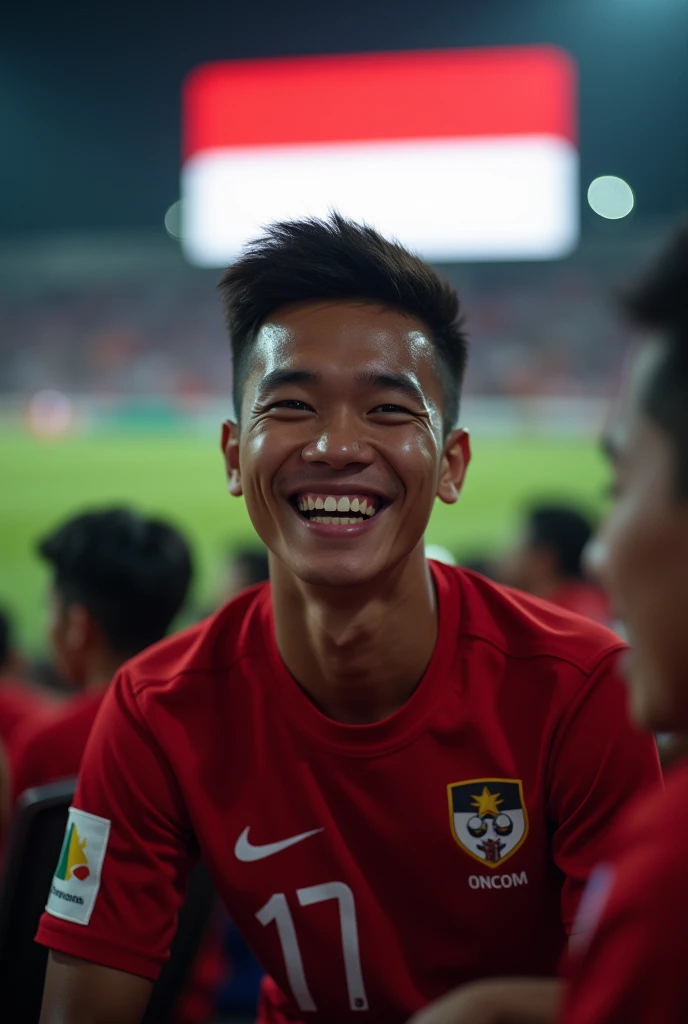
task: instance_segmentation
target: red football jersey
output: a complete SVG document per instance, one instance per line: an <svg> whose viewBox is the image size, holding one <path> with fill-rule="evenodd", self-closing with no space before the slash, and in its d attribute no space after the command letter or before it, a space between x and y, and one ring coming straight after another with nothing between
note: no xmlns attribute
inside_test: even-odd
<svg viewBox="0 0 688 1024"><path fill-rule="evenodd" d="M581 931L578 950L572 950L569 966L570 979L562 1024L684 1024L688 1019L688 983L685 960L688 943L688 888L686 884L686 865L688 861L688 762L684 762L669 773L665 793L643 798L615 831L606 862L595 871L581 903Z"/></svg>
<svg viewBox="0 0 688 1024"><path fill-rule="evenodd" d="M21 793L34 786L39 786L59 779L77 775L90 730L104 696L104 689L77 694L50 712L26 722L16 731L14 744L10 752L10 763L12 787L12 803L14 804Z"/></svg>
<svg viewBox="0 0 688 1024"><path fill-rule="evenodd" d="M23 685L4 679L0 679L0 740L6 747L8 754L11 754L17 738L17 734L25 723L45 713L51 709L50 701Z"/></svg>
<svg viewBox="0 0 688 1024"><path fill-rule="evenodd" d="M358 726L341 724L322 715L289 674L276 649L269 584L240 595L211 619L145 652L124 667L103 704L85 754L77 796L38 940L66 953L154 979L167 955L187 876L199 847L233 918L284 995L282 1010L273 986L264 1019L340 1023L370 1010L370 1019L400 1024L427 1002L471 978L508 974L554 975L589 870L606 851L606 832L625 803L646 785L660 785L658 760L653 738L637 733L627 721L624 690L613 670L622 642L604 628L469 573L432 563L439 608L439 638L425 675L406 705L384 721Z"/></svg>

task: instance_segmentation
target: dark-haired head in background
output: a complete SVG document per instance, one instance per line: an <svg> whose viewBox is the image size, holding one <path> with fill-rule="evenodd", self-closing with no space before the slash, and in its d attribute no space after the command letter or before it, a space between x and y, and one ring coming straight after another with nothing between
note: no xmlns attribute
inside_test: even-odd
<svg viewBox="0 0 688 1024"><path fill-rule="evenodd" d="M585 515L573 507L562 504L540 504L532 507L525 515L520 538L514 546L502 559L498 568L499 577L503 582L600 622L609 623L609 603L600 589L585 578L582 561L584 549L592 534L593 525Z"/></svg>
<svg viewBox="0 0 688 1024"><path fill-rule="evenodd" d="M27 788L77 773L90 728L110 682L124 661L162 638L183 605L192 576L191 552L185 538L172 526L160 520L146 518L124 507L86 512L67 521L38 544L38 551L52 569L50 640L53 655L63 678L83 691L55 712L35 718L18 729L10 752L14 799Z"/></svg>
<svg viewBox="0 0 688 1024"><path fill-rule="evenodd" d="M228 559L226 571L224 599L231 598L251 586L263 582L269 578L269 568L267 550L255 547L247 547L233 550Z"/></svg>
<svg viewBox="0 0 688 1024"><path fill-rule="evenodd" d="M5 675L11 668L13 657L12 626L9 615L4 609L0 608L0 676Z"/></svg>
<svg viewBox="0 0 688 1024"><path fill-rule="evenodd" d="M52 577L50 641L60 670L69 680L79 685L107 682L122 661L163 638L185 599L192 575L191 553L186 540L175 528L159 520L145 518L127 509L114 509L87 512L68 521L40 542L38 552L51 565Z"/></svg>

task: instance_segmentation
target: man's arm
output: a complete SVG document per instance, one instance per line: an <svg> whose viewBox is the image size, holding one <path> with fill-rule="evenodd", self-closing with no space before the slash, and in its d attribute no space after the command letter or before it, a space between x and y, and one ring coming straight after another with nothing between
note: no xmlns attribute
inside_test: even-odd
<svg viewBox="0 0 688 1024"><path fill-rule="evenodd" d="M139 1024L142 1018L149 1000L153 982L145 978L71 957L50 950L41 1015L39 1024Z"/></svg>
<svg viewBox="0 0 688 1024"><path fill-rule="evenodd" d="M506 978L502 979L488 979L466 985L437 1001L413 1017L408 1024L552 1024L556 1021L562 993L562 983L556 979L535 979Z"/></svg>
<svg viewBox="0 0 688 1024"><path fill-rule="evenodd" d="M65 844L38 928L37 941L52 951L45 1011L51 1024L91 1023L136 1024L146 1003L142 996L129 1008L128 996L121 1016L115 1016L120 1004L117 999L99 999L94 1008L107 1016L87 1018L80 1016L80 998L91 977L128 979L123 991L149 992L169 954L189 875L197 855L184 798L167 757L151 731L127 672L123 670L108 690L88 740L76 792L67 823ZM68 1001L69 1012L58 1009Z"/></svg>

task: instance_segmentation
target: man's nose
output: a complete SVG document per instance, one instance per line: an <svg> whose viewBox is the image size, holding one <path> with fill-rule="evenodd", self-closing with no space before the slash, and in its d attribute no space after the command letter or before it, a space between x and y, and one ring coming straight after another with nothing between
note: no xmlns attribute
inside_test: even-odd
<svg viewBox="0 0 688 1024"><path fill-rule="evenodd" d="M364 437L357 417L343 415L334 420L330 420L314 438L305 445L302 451L302 458L308 462L323 462L335 468L341 468L352 463L369 464L375 455L369 443Z"/></svg>

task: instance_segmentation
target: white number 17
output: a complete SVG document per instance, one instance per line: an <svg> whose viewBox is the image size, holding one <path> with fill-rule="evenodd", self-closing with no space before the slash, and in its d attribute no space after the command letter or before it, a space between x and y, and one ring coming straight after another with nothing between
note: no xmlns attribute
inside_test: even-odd
<svg viewBox="0 0 688 1024"><path fill-rule="evenodd" d="M331 882L297 890L296 894L299 904L303 907L331 900L338 901L345 974L350 1008L355 1011L369 1010L362 975L355 905L353 893L349 886L341 882ZM275 893L255 915L260 923L265 926L274 920L282 947L289 984L301 1011L317 1011L307 983L293 919L284 893Z"/></svg>

